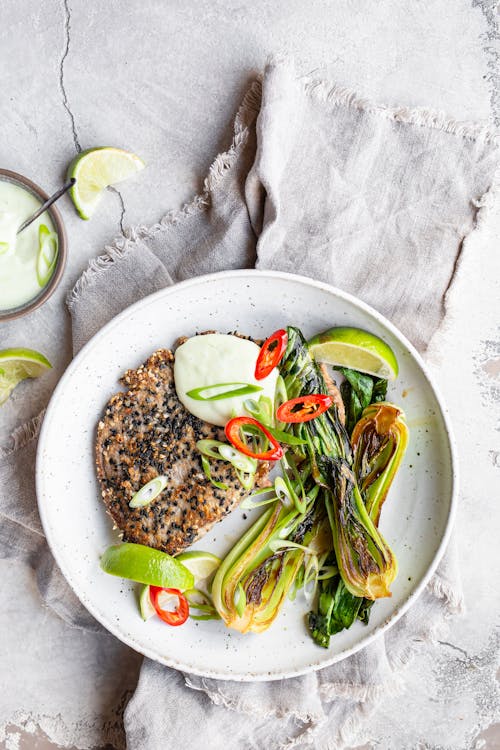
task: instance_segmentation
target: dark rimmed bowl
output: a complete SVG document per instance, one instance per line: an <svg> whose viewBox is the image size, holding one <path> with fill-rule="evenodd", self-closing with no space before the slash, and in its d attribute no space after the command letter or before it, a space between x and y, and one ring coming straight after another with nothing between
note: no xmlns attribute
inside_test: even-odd
<svg viewBox="0 0 500 750"><path fill-rule="evenodd" d="M67 257L67 237L63 221L59 210L53 205L48 210L55 227L58 237L58 255L55 270L48 284L40 290L39 294L24 304L18 307L0 311L0 322L14 319L32 312L49 299L60 282L65 268ZM0 169L0 180L12 182L29 191L42 202L48 199L48 194L36 184L21 174L5 169Z"/></svg>

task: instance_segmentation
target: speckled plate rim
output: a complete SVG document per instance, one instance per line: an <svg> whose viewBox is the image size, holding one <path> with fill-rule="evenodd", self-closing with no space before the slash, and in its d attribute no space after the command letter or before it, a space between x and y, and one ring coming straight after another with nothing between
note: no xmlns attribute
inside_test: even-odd
<svg viewBox="0 0 500 750"><path fill-rule="evenodd" d="M297 677L323 668L345 659L366 647L396 623L417 600L435 571L445 551L450 538L456 511L459 480L456 444L444 400L421 356L404 335L386 318L370 306L352 295L333 286L304 276L276 271L263 271L255 269L243 269L208 274L174 284L148 296L130 306L116 316L98 331L74 358L59 382L48 405L38 441L36 468L36 485L39 513L46 538L53 555L60 569L76 596L101 625L121 641L136 651L153 660L176 669L209 678L246 682L274 681L280 679ZM80 363L101 338L114 328L135 309L153 304L158 299L176 293L179 287L192 288L218 278L240 278L244 281L255 276L294 281L327 292L362 310L393 334L412 356L423 374L437 402L447 438L451 471L451 488L448 517L440 543L426 572L401 606L376 629L370 634L362 638L352 647L299 669L266 674L236 673L230 675L204 669L199 670L173 658L164 658L150 648L141 647L111 622L81 593L60 555L54 531L45 512L42 496L42 456L49 431L53 412L59 396L63 392L66 382Z"/></svg>

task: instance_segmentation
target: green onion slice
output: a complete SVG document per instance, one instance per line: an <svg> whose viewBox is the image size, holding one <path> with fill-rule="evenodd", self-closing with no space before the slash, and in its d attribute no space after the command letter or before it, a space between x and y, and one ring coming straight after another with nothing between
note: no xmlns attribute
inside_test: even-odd
<svg viewBox="0 0 500 750"><path fill-rule="evenodd" d="M276 502L277 498L273 486L270 487L262 488L254 492L248 497L243 500L239 507L245 510L250 510L270 504ZM263 500L257 501L253 499L260 496L264 494L270 494L270 497Z"/></svg>
<svg viewBox="0 0 500 750"><path fill-rule="evenodd" d="M276 538L269 542L269 549L274 553L281 551L283 552L290 551L297 549L301 550L310 555L316 557L315 551L308 547L299 543L295 542L285 539Z"/></svg>
<svg viewBox="0 0 500 750"><path fill-rule="evenodd" d="M39 247L36 262L36 268L37 280L40 287L44 287L50 279L53 273L57 261L58 249L57 234L50 231L46 225L41 224L39 228Z"/></svg>
<svg viewBox="0 0 500 750"><path fill-rule="evenodd" d="M167 477L163 475L159 475L140 488L134 495L129 503L129 508L138 508L145 507L161 493L165 487L168 481Z"/></svg>
<svg viewBox="0 0 500 750"><path fill-rule="evenodd" d="M224 483L217 481L213 479L211 474L210 463L206 455L201 456L202 467L205 475L212 485L219 489L224 490L228 490L228 486Z"/></svg>
<svg viewBox="0 0 500 750"><path fill-rule="evenodd" d="M197 441L196 446L199 451L204 455L214 459L223 460L218 450L219 447L227 444L220 441L215 440L211 439L204 439Z"/></svg>
<svg viewBox="0 0 500 750"><path fill-rule="evenodd" d="M263 390L262 386L245 383L235 382L230 383L222 383L205 386L193 389L187 392L186 395L194 400L205 401L212 401L225 399L257 392ZM220 392L221 388L226 390ZM210 393L215 390L217 393Z"/></svg>
<svg viewBox="0 0 500 750"><path fill-rule="evenodd" d="M238 471L250 474L254 474L257 469L257 460L247 456L242 453L229 444L223 444L218 447L220 455L224 459L232 464L233 467Z"/></svg>
<svg viewBox="0 0 500 750"><path fill-rule="evenodd" d="M311 603L315 595L317 587L319 570L318 558L316 554L312 554L308 560L305 567L303 585L303 592L307 602Z"/></svg>

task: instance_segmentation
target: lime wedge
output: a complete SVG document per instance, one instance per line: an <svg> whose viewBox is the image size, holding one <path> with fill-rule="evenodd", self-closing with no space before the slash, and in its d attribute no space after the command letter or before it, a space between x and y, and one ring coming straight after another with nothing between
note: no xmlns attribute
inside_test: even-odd
<svg viewBox="0 0 500 750"><path fill-rule="evenodd" d="M141 592L139 596L139 606L142 619L146 621L156 614L156 611L151 601L150 594L150 585L146 585L142 587Z"/></svg>
<svg viewBox="0 0 500 750"><path fill-rule="evenodd" d="M308 342L310 351L316 360L332 365L345 367L385 379L393 380L397 377L399 369L397 361L393 351L384 341L375 335L361 329L348 327L336 327L328 330L314 337Z"/></svg>
<svg viewBox="0 0 500 750"><path fill-rule="evenodd" d="M112 147L103 147L86 150L79 154L71 163L68 169L68 178L75 178L76 182L69 192L81 218L88 219L92 216L105 188L118 183L126 179L144 168L145 164L137 155L124 150Z"/></svg>
<svg viewBox="0 0 500 750"><path fill-rule="evenodd" d="M183 590L193 588L194 578L190 571L174 558L163 552L143 545L130 543L109 546L102 556L100 563L103 570L109 574L143 583L161 587L175 588Z"/></svg>
<svg viewBox="0 0 500 750"><path fill-rule="evenodd" d="M11 348L0 351L0 406L6 401L12 391L18 383L27 378L34 378L39 376L52 367L51 363L40 353L34 350L23 348Z"/></svg>
<svg viewBox="0 0 500 750"><path fill-rule="evenodd" d="M200 583L210 578L215 572L221 563L221 559L212 553L201 551L189 551L176 556L176 560L180 562L193 574L195 583L194 586L198 588Z"/></svg>

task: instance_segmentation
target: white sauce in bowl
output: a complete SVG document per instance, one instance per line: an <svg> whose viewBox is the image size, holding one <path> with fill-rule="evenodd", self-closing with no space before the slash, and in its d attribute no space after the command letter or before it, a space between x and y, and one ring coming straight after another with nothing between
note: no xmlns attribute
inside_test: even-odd
<svg viewBox="0 0 500 750"><path fill-rule="evenodd" d="M48 212L45 212L20 234L16 236L19 226L40 207L41 201L25 188L8 180L0 179L0 310L7 310L22 306L37 296L48 282L52 273L41 286L37 272L37 259L39 247L39 228L43 223L50 231L55 234L55 228Z"/></svg>
<svg viewBox="0 0 500 750"><path fill-rule="evenodd" d="M264 380L256 380L254 376L256 361L261 347L253 342L232 335L218 334L206 334L190 338L176 350L174 369L175 386L179 399L189 412L209 423L223 426L233 417L233 412L238 415L248 415L243 405L245 400L251 398L257 401L261 395L270 397L273 404L278 373L277 367ZM211 401L200 401L187 396L187 392L197 388L212 386L221 383L242 383L260 386L262 390L246 395Z"/></svg>

